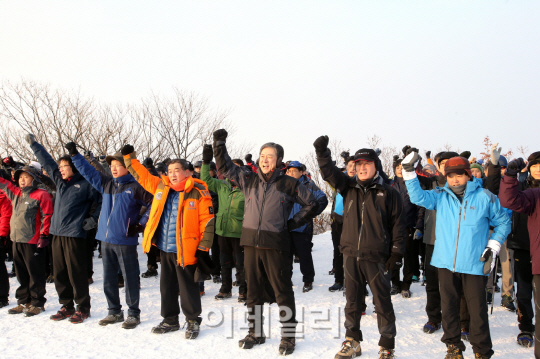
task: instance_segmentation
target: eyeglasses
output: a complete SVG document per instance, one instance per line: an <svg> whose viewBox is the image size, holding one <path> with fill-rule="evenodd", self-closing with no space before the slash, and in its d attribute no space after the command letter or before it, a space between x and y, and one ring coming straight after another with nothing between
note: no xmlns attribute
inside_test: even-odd
<svg viewBox="0 0 540 359"><path fill-rule="evenodd" d="M59 167L60 169L68 167L72 167L69 165L60 165Z"/></svg>

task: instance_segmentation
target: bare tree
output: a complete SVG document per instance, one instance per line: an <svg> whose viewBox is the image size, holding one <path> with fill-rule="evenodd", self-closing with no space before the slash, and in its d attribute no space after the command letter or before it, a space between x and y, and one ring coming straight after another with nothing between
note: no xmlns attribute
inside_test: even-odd
<svg viewBox="0 0 540 359"><path fill-rule="evenodd" d="M521 145L517 147L518 152L522 155L523 155L523 158L527 158L528 157L530 153L529 152L529 148L530 147Z"/></svg>

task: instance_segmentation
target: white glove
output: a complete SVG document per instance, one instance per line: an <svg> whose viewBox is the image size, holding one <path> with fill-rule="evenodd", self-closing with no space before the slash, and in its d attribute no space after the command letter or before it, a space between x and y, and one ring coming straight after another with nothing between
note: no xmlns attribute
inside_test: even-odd
<svg viewBox="0 0 540 359"><path fill-rule="evenodd" d="M499 147L498 150L497 149L498 143L496 143L492 145L491 150L490 162L494 165L498 165L500 156L502 149L503 148Z"/></svg>
<svg viewBox="0 0 540 359"><path fill-rule="evenodd" d="M402 171L402 175L404 180L411 180L416 178L417 177L416 172L415 170L419 162L419 157L417 152L411 151L401 162L403 170Z"/></svg>
<svg viewBox="0 0 540 359"><path fill-rule="evenodd" d="M480 261L485 262L484 267L484 271L483 269L484 274L489 274L495 268L496 258L500 250L501 245L498 241L489 239L486 247L481 256Z"/></svg>

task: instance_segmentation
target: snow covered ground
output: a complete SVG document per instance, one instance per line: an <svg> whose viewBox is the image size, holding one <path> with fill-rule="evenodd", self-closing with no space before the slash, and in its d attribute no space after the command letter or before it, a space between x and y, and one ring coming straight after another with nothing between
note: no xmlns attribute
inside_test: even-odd
<svg viewBox="0 0 540 359"><path fill-rule="evenodd" d="M102 287L102 265L96 251L94 259L94 283L90 287L92 302L91 318L81 324L72 324L67 321L53 322L48 318L60 308L54 284L47 284L47 296L46 311L38 316L28 318L21 315L7 315L7 309L0 309L0 358L206 358L210 357L229 358L277 358L280 332L276 304L271 306L269 326L264 331L270 336L266 343L251 350L238 349L238 340L244 337L247 331L243 319L246 307L237 302L237 288L233 288L233 299L218 302L213 297L218 293L219 285L206 281L206 294L203 298L203 321L199 338L191 341L185 339L183 330L163 335L150 334L150 329L161 321L160 310L159 278L141 279L141 323L135 330L123 330L119 324L102 327L97 324L107 313L107 306ZM297 346L292 358L334 358L344 338L343 319L343 309L345 302L342 292L330 293L327 288L333 284L333 276L327 275L332 266L332 248L330 232L315 237L313 254L316 270L314 290L308 293L302 293L302 279L298 264L295 264L293 278L299 321L303 310L304 320L302 337L297 339ZM427 319L424 309L426 297L424 287L415 283L412 287L413 296L409 300L394 295L393 301L397 319L396 355L400 358L444 358L445 346L440 341L442 330L431 335L423 334L422 328ZM518 331L516 314L506 311L500 307L500 294L495 296L495 309L489 320L496 358L533 358L533 349L522 348L515 343ZM371 297L367 297L368 309L361 322L364 338L362 344L363 358L377 358L379 335ZM18 284L15 278L11 278L11 307L16 304L14 293ZM146 269L146 256L139 247L139 259L142 271ZM466 358L473 358L471 346L467 343ZM124 303L124 292L120 294Z"/></svg>

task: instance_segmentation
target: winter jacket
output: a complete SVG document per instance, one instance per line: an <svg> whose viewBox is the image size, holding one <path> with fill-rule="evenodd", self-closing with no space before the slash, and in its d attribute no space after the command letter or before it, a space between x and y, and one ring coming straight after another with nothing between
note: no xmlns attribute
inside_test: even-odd
<svg viewBox="0 0 540 359"><path fill-rule="evenodd" d="M10 222L10 237L13 242L36 244L38 243L40 235L49 235L49 231L53 212L52 198L47 191L32 186L21 189L5 179L0 178L0 191L4 193L11 202L12 212Z"/></svg>
<svg viewBox="0 0 540 359"><path fill-rule="evenodd" d="M344 209L343 204L343 197L341 194L334 190L334 194L333 195L334 199L333 201L331 215L332 221L341 224L343 223L343 213Z"/></svg>
<svg viewBox="0 0 540 359"><path fill-rule="evenodd" d="M465 194L461 202L446 184L444 187L429 191L422 190L417 178L405 181L412 202L429 210L437 210L436 239L431 265L440 268L445 268L454 272L477 275L483 275L484 262L479 261L489 239L497 240L501 244L505 241L511 226L510 219L495 195L488 190L482 188L482 184L476 180L467 182ZM494 227L494 231L490 238L489 232L490 226Z"/></svg>
<svg viewBox="0 0 540 359"><path fill-rule="evenodd" d="M211 165L203 163L200 172L201 178L207 185L209 190L217 193L219 200L219 209L216 216L216 234L224 237L241 238L244 211L245 197L239 187L233 187L230 179L221 180L211 177L209 171Z"/></svg>
<svg viewBox="0 0 540 359"><path fill-rule="evenodd" d="M518 187L518 179L507 176L504 176L501 182L501 186L499 194L499 198L503 206L516 212L523 213L528 215L528 230L530 241L530 250L532 262L532 274L536 275L540 274L540 188L530 188L524 191L520 191Z"/></svg>
<svg viewBox="0 0 540 359"><path fill-rule="evenodd" d="M405 250L405 227L402 216L402 201L398 192L389 185L384 183L383 178L377 175L371 184L365 188L359 185L356 176L350 177L341 171L333 164L330 151L328 150L317 158L323 179L338 191L344 197L343 228L340 244L341 253L347 256L356 257L363 260L380 263L385 263L393 252L403 257Z"/></svg>
<svg viewBox="0 0 540 359"><path fill-rule="evenodd" d="M403 208L402 215L404 223L407 228L413 228L422 229L424 225L417 224L418 220L419 210L418 206L411 203L409 195L406 187L405 182L402 177L395 177L391 185L401 195Z"/></svg>
<svg viewBox="0 0 540 359"><path fill-rule="evenodd" d="M512 223L511 232L507 239L507 247L510 249L519 249L523 250L530 251L530 243L528 227L528 214L514 211L512 213ZM518 191L524 191L529 188L529 184L528 180L523 182L518 182Z"/></svg>
<svg viewBox="0 0 540 359"><path fill-rule="evenodd" d="M80 153L71 158L75 166L80 173L102 196L101 212L99 218L96 239L112 244L129 245L138 245L138 233L128 235L129 228L139 223L141 207L146 206L150 206L153 196L142 188L142 186L129 174L116 178L99 171L89 163L86 160Z"/></svg>
<svg viewBox="0 0 540 359"><path fill-rule="evenodd" d="M56 196L54 204L54 214L52 218L50 232L52 235L81 238L86 239L87 234L82 227L84 219L91 215L97 220L100 210L98 208L96 213L89 213L93 202L100 201L99 194L92 186L89 182L85 180L81 174L77 173L68 180L63 180L59 170L58 165L41 144L35 142L30 146L36 157L42 166L47 172L51 179L53 179L57 187Z"/></svg>
<svg viewBox="0 0 540 359"><path fill-rule="evenodd" d="M198 263L195 253L197 249L208 251L212 245L214 234L214 212L209 192L206 185L203 181L191 177L186 180L184 191L180 192L179 203L177 215L176 229L177 263L182 267ZM154 234L161 235L157 232L166 202L169 197L170 183L168 176L163 175L161 178L153 176L144 166L137 161L133 153L124 157L124 161L128 170L144 189L152 194L153 198L149 219L144 231L143 246L144 253L148 253L156 239Z"/></svg>
<svg viewBox="0 0 540 359"><path fill-rule="evenodd" d="M328 204L328 200L326 194L316 186L314 182L305 176L303 175L298 180L300 183L307 187L309 191L313 194L317 202L318 206L314 216L316 216L322 213ZM297 232L312 235L313 233L313 219L299 228L293 230L293 232ZM288 219L292 219L302 208L301 204L295 203L291 212Z"/></svg>
<svg viewBox="0 0 540 359"><path fill-rule="evenodd" d="M314 218L318 207L315 197L304 185L294 178L285 175L284 168L276 168L267 179L261 172L245 172L233 163L227 152L225 142L215 142L214 147L215 159L219 172L225 177L237 184L244 194L245 198L244 217L240 245L277 250L289 253L291 236L289 230L303 226ZM289 222L292 227L288 226L288 219L294 203L302 203L302 208Z"/></svg>
<svg viewBox="0 0 540 359"><path fill-rule="evenodd" d="M176 234L180 193L170 189L165 202L159 225L156 231L156 237L154 240L156 247L161 250L168 253L177 253Z"/></svg>
<svg viewBox="0 0 540 359"><path fill-rule="evenodd" d="M10 234L10 221L12 214L12 206L11 202L4 192L0 190L0 237L8 237Z"/></svg>

